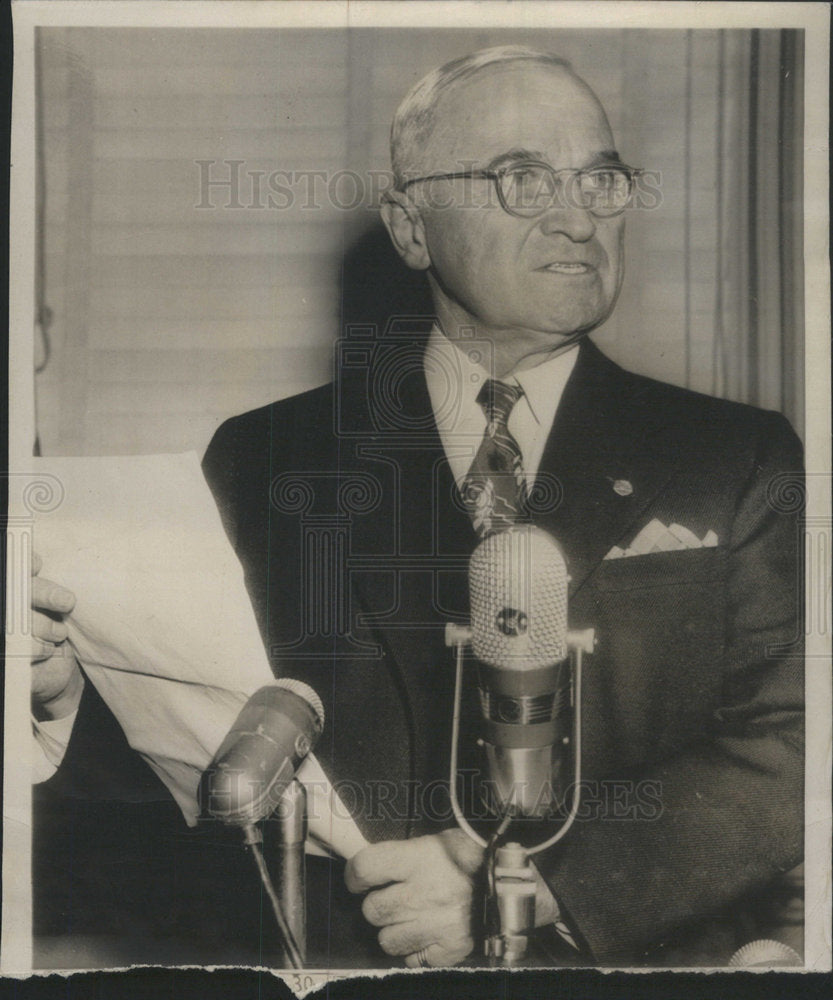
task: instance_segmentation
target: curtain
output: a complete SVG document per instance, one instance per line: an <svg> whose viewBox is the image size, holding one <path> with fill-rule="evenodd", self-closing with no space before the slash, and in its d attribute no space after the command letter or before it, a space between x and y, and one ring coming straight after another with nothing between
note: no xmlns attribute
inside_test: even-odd
<svg viewBox="0 0 833 1000"><path fill-rule="evenodd" d="M802 234L803 210L802 173L802 63L803 33L793 30L721 32L718 40L716 162L717 281L714 290L713 393L785 413L800 435L803 431L803 299Z"/></svg>

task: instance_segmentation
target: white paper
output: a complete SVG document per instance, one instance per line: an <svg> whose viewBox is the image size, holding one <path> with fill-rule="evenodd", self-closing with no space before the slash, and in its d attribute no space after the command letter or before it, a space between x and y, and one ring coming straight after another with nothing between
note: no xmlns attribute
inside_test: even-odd
<svg viewBox="0 0 833 1000"><path fill-rule="evenodd" d="M130 457L52 458L34 461L34 470L59 478L64 498L54 510L36 515L33 535L35 548L43 560L41 575L74 591L77 605L67 619L69 640L86 672L121 725L131 747L141 754L168 788L191 826L199 815L197 792L200 777L251 693L274 681L244 583L242 568L225 535L218 512L194 453ZM336 853L349 856L365 843L317 761L309 761L300 773L309 780L310 829L317 841Z"/></svg>

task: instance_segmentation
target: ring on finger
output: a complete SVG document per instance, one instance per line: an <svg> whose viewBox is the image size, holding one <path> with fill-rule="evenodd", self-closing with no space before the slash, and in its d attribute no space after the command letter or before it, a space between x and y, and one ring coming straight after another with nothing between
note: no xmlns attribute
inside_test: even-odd
<svg viewBox="0 0 833 1000"><path fill-rule="evenodd" d="M415 957L420 968L429 968L430 964L427 960L426 953L428 949L424 947L415 952Z"/></svg>

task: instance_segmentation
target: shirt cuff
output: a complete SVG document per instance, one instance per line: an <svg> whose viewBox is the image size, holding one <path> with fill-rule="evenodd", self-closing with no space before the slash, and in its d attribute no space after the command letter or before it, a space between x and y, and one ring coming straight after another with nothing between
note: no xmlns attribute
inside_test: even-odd
<svg viewBox="0 0 833 1000"><path fill-rule="evenodd" d="M37 720L32 716L33 749L32 764L32 783L42 783L54 775L62 761L68 745L77 715L78 710L58 720Z"/></svg>

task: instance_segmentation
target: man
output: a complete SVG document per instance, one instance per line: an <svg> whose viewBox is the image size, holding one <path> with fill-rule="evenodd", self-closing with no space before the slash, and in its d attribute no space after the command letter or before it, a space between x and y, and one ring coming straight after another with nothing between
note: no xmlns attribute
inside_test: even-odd
<svg viewBox="0 0 833 1000"><path fill-rule="evenodd" d="M344 341L337 383L227 421L212 441L203 464L235 546L276 672L305 678L324 700L328 723L319 754L331 777L354 789L355 816L371 844L347 863L342 891L339 866L311 859L309 903L313 952L323 964L438 966L480 961L477 884L483 852L453 823L446 798L452 670L443 638L445 622L469 617L465 563L498 511L466 508L466 500L492 490L510 514L532 518L559 541L570 571L570 626L595 628L599 646L586 675L583 765L590 805L562 845L535 857L540 940L530 960L566 964L720 964L756 930L743 916L743 901L800 860L802 848L803 665L795 645L799 610L796 521L769 502L777 473L799 469L801 448L782 417L690 393L624 372L602 355L585 336L611 314L623 279L624 212L636 175L617 155L609 126L596 96L561 60L532 50L509 47L475 53L431 73L405 98L392 127L395 186L382 208L383 220L401 260L427 275L436 315L416 364L413 338L396 335ZM81 678L47 647L35 669L42 717L65 717L77 702ZM59 645L73 595L36 581L42 638ZM321 579L340 584L321 603L308 598ZM325 521L348 555L327 557ZM494 458L494 438L504 445L505 466Z"/></svg>

